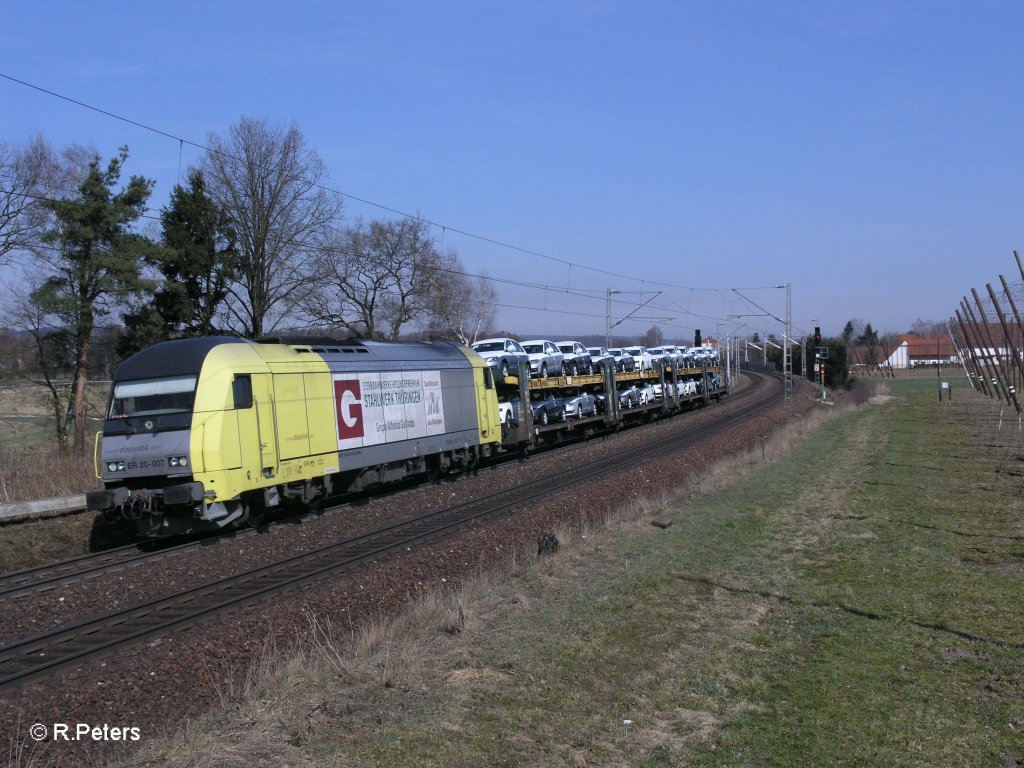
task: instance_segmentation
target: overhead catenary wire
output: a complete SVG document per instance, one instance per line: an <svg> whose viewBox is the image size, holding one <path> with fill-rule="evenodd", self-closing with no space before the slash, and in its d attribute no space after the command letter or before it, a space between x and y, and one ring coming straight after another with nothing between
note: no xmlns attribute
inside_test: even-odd
<svg viewBox="0 0 1024 768"><path fill-rule="evenodd" d="M422 269L455 275L545 292L555 292L590 300L601 300L598 289L575 289L530 282L520 280L458 270L436 265L422 265ZM719 323L725 319L709 315L703 315L680 307L676 301L670 300L677 307L671 307L647 303L648 308L668 313L681 311L688 316ZM548 307L529 307L496 303L495 306L543 312L552 312L590 317L603 317L603 315L558 310ZM18 194L31 200L57 202L58 198L11 190L0 189L0 193ZM692 331L693 327L669 323L662 318L650 317L627 317L618 322L629 320L659 320L669 326ZM343 253L345 249L339 246L331 246L318 243L314 246L323 252ZM634 302L613 298L611 303L631 307L635 306ZM36 249L59 253L60 249L56 246L40 245ZM160 223L161 217L143 214L139 217ZM314 244L300 242L296 245L313 247ZM59 189L70 193L74 191L61 188Z"/></svg>
<svg viewBox="0 0 1024 768"><path fill-rule="evenodd" d="M573 267L614 278L638 282L644 287L648 286L689 291L691 307L695 291L713 292L723 296L724 288L679 285L621 273L562 258L430 219L418 214L413 214L330 186L301 179L312 187L386 212L440 229L442 248L448 231L477 241L568 266L568 275L565 293L582 298L598 298L587 294L587 289L571 289ZM0 78L127 124L178 143L178 180L180 184L183 147L187 145L208 153L221 155L236 160L242 159L204 144L80 100L5 73L0 72ZM665 296L677 309L649 305L653 309L668 312L682 311L688 316L711 322L723 322L728 319L693 312L689 307L684 309L677 301ZM551 286L538 286L520 281L463 273L469 276L546 291L559 290ZM567 313L563 310L528 308L509 304L509 308L520 308L535 311L555 311ZM140 218L159 221L159 217L144 213ZM757 286L742 289L753 290L778 286ZM616 302L632 306L632 302ZM598 293L597 289L588 289L594 293ZM143 211L155 211L147 207ZM587 312L577 315L588 316Z"/></svg>
<svg viewBox="0 0 1024 768"><path fill-rule="evenodd" d="M482 242L565 265L570 268L574 267L612 277L639 282L643 285L649 284L661 287L681 290L717 292L722 289L713 287L686 286L647 279L612 271L565 259L511 243L431 220L418 214L414 214L331 187L317 183L310 183L312 187L406 218L414 220ZM0 78L64 101L177 142L180 148L187 145L206 152L225 156L235 160L242 159L220 151L201 143L168 132L139 121L10 75L0 71Z"/></svg>

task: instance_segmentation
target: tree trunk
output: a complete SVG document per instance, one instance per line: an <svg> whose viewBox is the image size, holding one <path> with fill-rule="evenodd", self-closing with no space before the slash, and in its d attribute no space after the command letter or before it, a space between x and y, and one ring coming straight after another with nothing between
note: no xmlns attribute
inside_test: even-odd
<svg viewBox="0 0 1024 768"><path fill-rule="evenodd" d="M67 453L68 449L68 438L67 425L63 411L61 399L57 391L52 391L52 402L54 413L55 435L59 449L62 454Z"/></svg>
<svg viewBox="0 0 1024 768"><path fill-rule="evenodd" d="M88 370L89 338L91 334L87 332L79 339L73 386L73 409L75 421L75 453L84 456L86 445L86 393Z"/></svg>

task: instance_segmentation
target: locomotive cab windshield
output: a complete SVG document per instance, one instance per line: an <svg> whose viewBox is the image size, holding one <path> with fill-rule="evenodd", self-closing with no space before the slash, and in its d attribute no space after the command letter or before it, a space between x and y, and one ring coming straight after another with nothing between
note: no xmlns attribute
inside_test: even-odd
<svg viewBox="0 0 1024 768"><path fill-rule="evenodd" d="M129 417L191 412L195 397L197 376L180 376L168 378L115 383L113 390L108 418L113 419L121 419Z"/></svg>

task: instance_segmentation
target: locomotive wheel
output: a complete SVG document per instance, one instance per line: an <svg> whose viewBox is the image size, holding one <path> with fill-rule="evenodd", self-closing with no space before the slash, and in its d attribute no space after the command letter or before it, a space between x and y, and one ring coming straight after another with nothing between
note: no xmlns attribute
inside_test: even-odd
<svg viewBox="0 0 1024 768"><path fill-rule="evenodd" d="M319 511L324 507L327 497L326 489L321 486L318 491L305 505L305 509L312 512Z"/></svg>
<svg viewBox="0 0 1024 768"><path fill-rule="evenodd" d="M426 457L426 475L430 482L437 484L441 483L442 473L443 475L440 464L440 457L437 455L431 455Z"/></svg>
<svg viewBox="0 0 1024 768"><path fill-rule="evenodd" d="M252 497L244 502L245 506L245 512L242 517L248 525L254 528L258 528L266 524L269 519L269 511L266 507L261 499L257 497Z"/></svg>

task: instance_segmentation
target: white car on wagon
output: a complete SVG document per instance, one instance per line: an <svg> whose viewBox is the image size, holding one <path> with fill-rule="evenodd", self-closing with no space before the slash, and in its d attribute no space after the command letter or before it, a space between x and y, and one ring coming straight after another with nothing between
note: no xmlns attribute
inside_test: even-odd
<svg viewBox="0 0 1024 768"><path fill-rule="evenodd" d="M543 378L550 376L560 376L563 371L563 354L551 340L536 339L523 341L520 344L529 357L530 363L531 376Z"/></svg>
<svg viewBox="0 0 1024 768"><path fill-rule="evenodd" d="M555 344L564 355L563 368L566 375L586 375L592 372L592 365L590 353L580 341L560 341Z"/></svg>
<svg viewBox="0 0 1024 768"><path fill-rule="evenodd" d="M653 366L653 357L645 346L635 346L624 348L624 352L633 357L636 366L636 370L650 370Z"/></svg>

